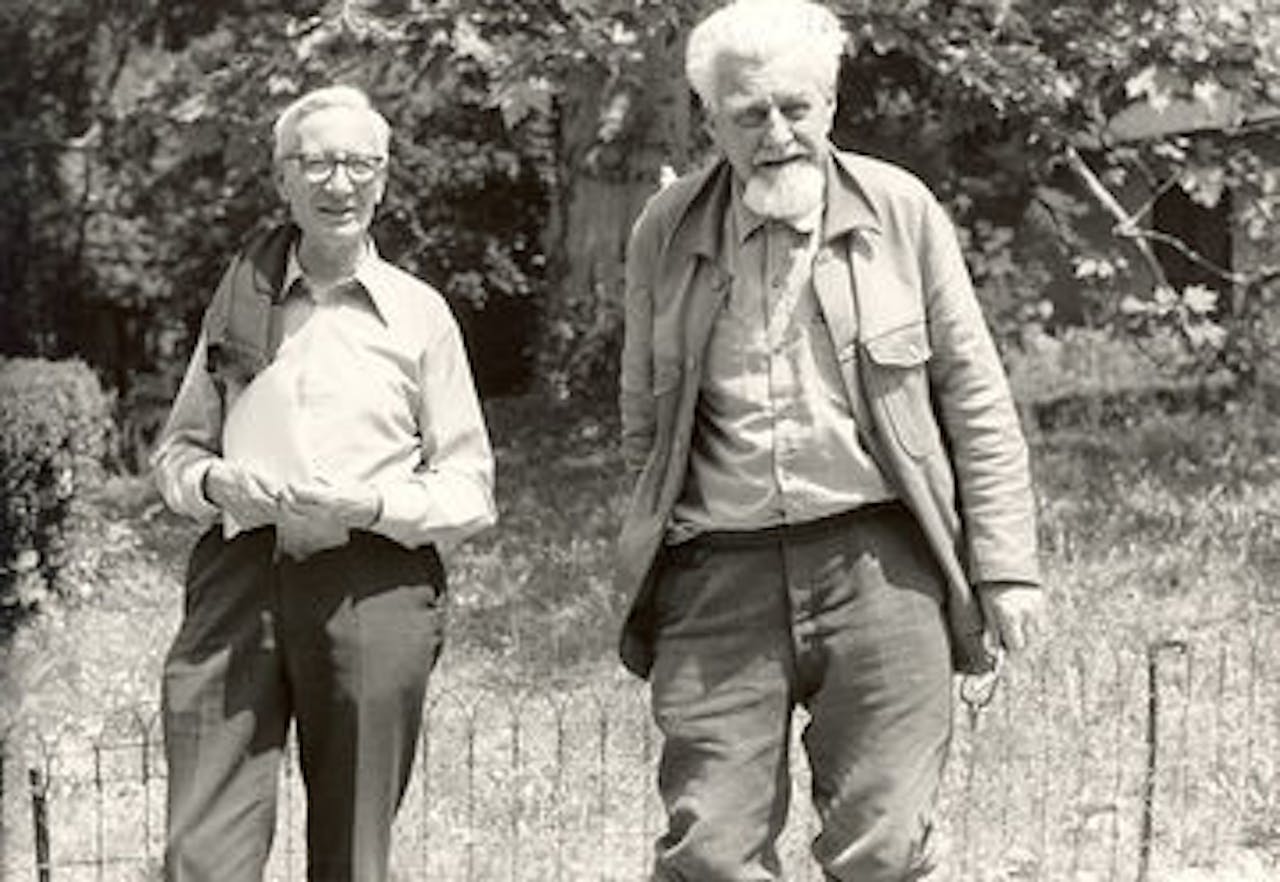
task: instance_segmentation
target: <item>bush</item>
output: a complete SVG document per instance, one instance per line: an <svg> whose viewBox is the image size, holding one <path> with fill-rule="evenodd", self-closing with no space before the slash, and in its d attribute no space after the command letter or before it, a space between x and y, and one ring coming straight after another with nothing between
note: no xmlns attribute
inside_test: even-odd
<svg viewBox="0 0 1280 882"><path fill-rule="evenodd" d="M104 464L113 436L110 397L104 393L96 375L81 361L52 362L39 359L16 358L0 360L0 532L0 635L9 629L21 615L50 594L64 591L58 576L70 557L71 541L86 492L100 484L105 472Z"/></svg>

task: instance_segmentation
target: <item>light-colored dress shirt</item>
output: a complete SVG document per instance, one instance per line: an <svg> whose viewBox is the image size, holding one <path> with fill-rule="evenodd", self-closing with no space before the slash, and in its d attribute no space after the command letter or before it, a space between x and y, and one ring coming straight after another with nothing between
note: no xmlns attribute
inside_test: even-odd
<svg viewBox="0 0 1280 882"><path fill-rule="evenodd" d="M831 340L813 286L813 265L823 238L821 209L794 224L760 217L743 206L736 188L725 218L725 241L737 246L725 248L725 269L732 279L726 304L713 323L699 394L689 468L683 491L673 510L667 541L676 543L708 530L747 530L812 520L894 497L889 484L862 445Z"/></svg>
<svg viewBox="0 0 1280 882"><path fill-rule="evenodd" d="M294 285L303 275L295 254L290 255L283 289L289 293L281 307L279 347L271 364L242 388L232 384L221 394L206 369L206 336L202 331L152 461L159 489L172 510L209 524L223 514L203 495L203 478L218 457L252 466L277 481L318 481L371 484L381 496L381 513L370 529L411 548L431 543L447 547L495 522L493 457L460 331L447 303L434 289L380 258L371 242L351 279L326 289ZM280 521L281 535L293 534L307 552L343 542L347 536L318 535L309 525ZM223 515L224 536L233 537L242 527Z"/></svg>

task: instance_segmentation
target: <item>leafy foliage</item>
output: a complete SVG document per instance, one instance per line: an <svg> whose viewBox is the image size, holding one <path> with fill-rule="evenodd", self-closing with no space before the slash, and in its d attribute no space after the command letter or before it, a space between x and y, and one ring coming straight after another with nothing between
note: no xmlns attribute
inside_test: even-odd
<svg viewBox="0 0 1280 882"><path fill-rule="evenodd" d="M1228 193L1241 203L1226 222L1255 242L1270 238L1277 191L1276 155L1266 155L1246 132L1275 118L1280 27L1271 2L1235 2L1090 0L1065 4L1036 0L981 0L892 4L868 0L848 0L839 4L856 26L860 47L854 56L845 128L918 169L935 184L967 230L969 255L983 295L1015 303L996 312L1006 336L1019 336L1018 325L1042 325L1051 317L1042 295L1045 268L1074 266L1082 294L1076 309L1139 334L1174 327L1209 370L1223 366L1247 375L1267 346L1257 338L1270 305L1275 265L1268 254L1244 267L1220 266L1189 243L1161 233L1152 217L1158 196L1177 187L1208 208ZM1232 294L1207 307L1202 282L1184 289L1166 271L1169 248L1198 264L1219 294ZM1100 242L1081 233L1090 211L1110 219L1110 240ZM1028 249L1047 235L1048 253Z"/></svg>
<svg viewBox="0 0 1280 882"><path fill-rule="evenodd" d="M705 155L687 94L677 85L680 40L707 1L567 0L516 4L485 0L313 0L296 4L65 0L39 4L26 0L5 7L0 35L17 64L0 77L6 116L0 169L17 210L6 217L0 291L8 315L4 352L86 353L131 402L135 386L171 387L213 279L235 245L281 210L270 182L268 130L278 108L306 88L335 79L363 85L396 126L392 184L377 232L388 256L435 283L451 298L468 331L479 373L490 388L506 388L534 368L546 375L608 376L618 330L618 230L666 165L685 171ZM853 36L842 85L837 141L904 162L931 182L959 221L971 266L1002 340L1017 346L1030 330L1083 319L1141 335L1173 327L1206 368L1226 367L1247 378L1271 346L1269 307L1279 258L1268 249L1280 180L1265 132L1280 96L1280 22L1269 0L1075 0L832 0ZM1248 265L1231 265L1157 229L1157 197L1175 189L1202 207L1226 204L1233 229L1258 246ZM1166 272L1171 252L1200 267L1193 285ZM591 202L614 206L615 217L579 210ZM1070 282L1048 297L1051 279Z"/></svg>
<svg viewBox="0 0 1280 882"><path fill-rule="evenodd" d="M93 373L80 361L55 363L37 359L0 360L0 496L4 501L0 511L0 635L50 592L64 591L63 571L70 558L85 496L101 481L112 437L111 404Z"/></svg>

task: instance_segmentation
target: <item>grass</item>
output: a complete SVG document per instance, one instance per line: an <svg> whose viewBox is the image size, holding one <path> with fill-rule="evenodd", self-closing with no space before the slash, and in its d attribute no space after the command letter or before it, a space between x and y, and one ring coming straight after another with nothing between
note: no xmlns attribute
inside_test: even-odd
<svg viewBox="0 0 1280 882"><path fill-rule="evenodd" d="M991 711L974 720L960 714L955 755L945 797L946 837L966 880L1129 878L1140 837L1145 786L1155 788L1153 879L1194 882L1272 878L1280 858L1280 667L1280 588L1274 578L1280 554L1280 416L1259 405L1221 395L1150 398L1142 359L1098 337L1066 341L1074 350L1036 351L1010 364L1031 435L1053 638L1032 657L1012 666ZM401 848L408 866L431 865L438 878L498 878L515 865L545 877L636 878L658 818L650 787L653 743L641 687L621 674L613 652L626 601L610 587L612 541L628 488L615 446L616 422L609 406L567 409L530 398L490 403L488 420L497 446L501 524L451 555L451 635L432 687L430 731L442 747L428 753L406 809ZM4 652L0 725L18 733L57 732L64 743L96 735L119 708L154 705L163 652L177 624L182 566L194 536L189 526L165 512L144 482L118 477L100 494L98 520L81 562L80 597L40 614ZM1156 731L1161 762L1152 781L1144 778L1149 716L1146 685L1149 646L1184 639L1189 649L1161 651L1156 675L1166 703ZM785 849L799 879L810 820L800 801ZM1063 399L1110 401L1106 408L1062 407Z"/></svg>

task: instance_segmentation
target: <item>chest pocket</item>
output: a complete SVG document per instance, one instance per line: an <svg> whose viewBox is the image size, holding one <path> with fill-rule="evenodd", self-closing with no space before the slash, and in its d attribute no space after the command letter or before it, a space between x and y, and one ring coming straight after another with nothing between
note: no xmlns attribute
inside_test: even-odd
<svg viewBox="0 0 1280 882"><path fill-rule="evenodd" d="M925 457L941 448L941 439L931 400L927 368L931 353L925 323L921 321L902 326L864 341L866 352L866 387L874 405L878 404L886 412L897 442L913 457Z"/></svg>

